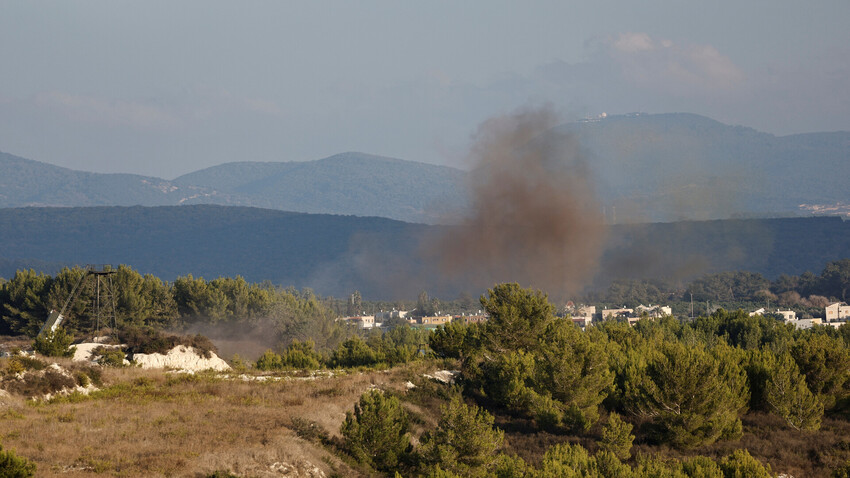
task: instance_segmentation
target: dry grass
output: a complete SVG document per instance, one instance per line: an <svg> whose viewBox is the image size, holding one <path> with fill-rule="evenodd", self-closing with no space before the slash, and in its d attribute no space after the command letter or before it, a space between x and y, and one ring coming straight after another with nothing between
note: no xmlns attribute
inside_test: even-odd
<svg viewBox="0 0 850 478"><path fill-rule="evenodd" d="M324 377L266 375L274 380L249 381L212 374L184 375L134 368L103 368L105 388L89 397L73 396L47 403L34 403L17 396L0 396L0 444L37 463L39 476L90 476L95 473L114 476L205 476L217 470L228 470L239 476L281 476L281 469L298 472L286 476L310 476L311 471L319 470L327 476L355 476L369 473L334 454L332 445L338 441L340 423L362 393L373 386L398 394L410 413L414 439L435 426L441 409L453 390L421 377L440 366L433 363L415 363L389 370L356 372ZM637 443L632 453L655 453L678 458L698 454L719 458L738 448L746 448L759 459L771 465L774 472L810 477L829 476L829 470L850 459L850 423L846 419L826 418L820 431L814 434L793 431L773 416L752 412L744 417L744 435L739 441L728 441L682 453L663 447ZM496 423L506 431L505 453L517 454L537 465L546 449L557 442L572 441L594 451L596 426L583 438L539 430L531 421L497 413ZM407 392L405 382L411 381L418 386ZM0 359L0 371L5 367L9 359ZM70 361L58 360L63 366L70 367Z"/></svg>
<svg viewBox="0 0 850 478"><path fill-rule="evenodd" d="M400 371L355 373L314 379L292 378L262 382L220 377L212 374L184 375L167 374L161 370L104 369L105 388L89 397L73 396L46 403L35 403L15 397L6 397L0 401L0 443L38 464L38 476L90 476L95 473L117 476L204 476L216 470L229 470L240 476L280 476L280 469L299 469L299 476L310 476L310 470L320 470L327 475L350 476L358 473L314 440L299 437L293 424L311 423L332 437L336 435L347 410L351 409L361 393L374 386L395 390L402 389L406 375Z"/></svg>

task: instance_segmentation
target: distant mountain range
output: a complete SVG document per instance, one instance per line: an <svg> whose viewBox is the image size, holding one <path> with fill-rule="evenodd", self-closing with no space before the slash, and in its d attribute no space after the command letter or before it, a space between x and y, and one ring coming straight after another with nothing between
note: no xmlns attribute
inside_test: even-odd
<svg viewBox="0 0 850 478"><path fill-rule="evenodd" d="M599 120L564 124L556 131L571 134L581 145L600 204L610 222L646 222L739 217L760 217L806 215L813 211L850 214L850 132L816 133L778 137L740 126L731 126L693 114L640 114L607 117ZM466 180L469 173L458 169L357 153L345 153L314 161L269 163L239 162L212 167L170 180L129 174L101 174L76 171L0 153L0 207L45 206L146 206L208 204L247 206L299 212L374 216L419 223L448 223L467 209Z"/></svg>
<svg viewBox="0 0 850 478"><path fill-rule="evenodd" d="M314 161L269 163L251 162L229 163L195 172L171 180L128 174L104 174L76 171L0 153L0 207L51 206L144 206L210 204L260 207L287 211L385 217L409 222L436 223L466 204L464 181L466 173L458 169L358 153L345 153Z"/></svg>
<svg viewBox="0 0 850 478"><path fill-rule="evenodd" d="M695 114L676 113L672 114L630 114L562 125L557 131L575 134L585 152L609 220L616 218L616 222L643 222L756 216L763 217L806 214L812 211L800 205L844 205L839 211L850 217L850 132L812 133L779 137L742 126L730 126Z"/></svg>
<svg viewBox="0 0 850 478"><path fill-rule="evenodd" d="M0 277L10 278L17 269L28 268L54 273L65 264L127 264L144 273L152 273L167 281L186 274L208 278L240 275L252 282L270 281L281 286L311 287L321 294L342 297L357 289L369 299L410 298L425 290L437 297L453 298L463 291L477 295L495 282L512 278L485 278L469 283L441 271L420 254L421 239L444 231L448 226L428 226L380 218L294 213L255 208L197 205L177 207L0 208ZM597 269L596 286L603 286L615 278L661 278L686 280L707 272L749 270L774 278L783 273L820 272L829 261L850 257L850 221L826 217L816 218L755 219L622 225L609 228L604 252Z"/></svg>

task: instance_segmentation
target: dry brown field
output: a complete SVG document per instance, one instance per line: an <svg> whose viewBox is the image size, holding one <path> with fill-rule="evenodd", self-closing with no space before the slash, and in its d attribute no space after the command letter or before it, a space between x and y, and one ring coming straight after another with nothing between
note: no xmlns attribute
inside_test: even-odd
<svg viewBox="0 0 850 478"><path fill-rule="evenodd" d="M37 476L91 476L97 474L116 476L206 476L218 470L226 470L241 476L347 476L362 474L363 470L355 469L308 436L312 433L325 432L333 438L345 416L363 392L373 387L400 391L415 372L408 368L399 368L389 371L350 372L309 376L303 374L253 375L202 373L193 375L135 368L105 368L103 388L87 397L77 395L45 401L26 400L15 396L0 397L0 444L37 464ZM5 369L5 359L0 359L0 370ZM71 362L59 360L61 364L71 367Z"/></svg>

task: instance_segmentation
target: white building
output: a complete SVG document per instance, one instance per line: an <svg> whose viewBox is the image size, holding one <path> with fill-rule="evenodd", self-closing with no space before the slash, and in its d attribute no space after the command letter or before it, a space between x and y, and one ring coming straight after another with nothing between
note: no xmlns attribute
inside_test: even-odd
<svg viewBox="0 0 850 478"><path fill-rule="evenodd" d="M809 329L816 325L822 325L823 323L822 319L818 318L813 318L811 319L799 319L794 321L795 327L802 330Z"/></svg>
<svg viewBox="0 0 850 478"><path fill-rule="evenodd" d="M642 315L645 313L651 318L658 318L672 315L672 308L668 306L653 305L645 306L641 304L635 308L635 313L638 315Z"/></svg>
<svg viewBox="0 0 850 478"><path fill-rule="evenodd" d="M825 318L827 322L831 321L842 320L846 320L850 319L850 306L845 303L841 302L836 302L825 307Z"/></svg>
<svg viewBox="0 0 850 478"><path fill-rule="evenodd" d="M370 316L363 315L365 316L358 316L346 317L335 319L338 321L345 321L349 323L354 324L361 328L372 328L381 325L376 323L374 315Z"/></svg>
<svg viewBox="0 0 850 478"><path fill-rule="evenodd" d="M796 320L796 312L795 312L791 310L778 310L777 308L776 314L781 315L786 322L788 322Z"/></svg>

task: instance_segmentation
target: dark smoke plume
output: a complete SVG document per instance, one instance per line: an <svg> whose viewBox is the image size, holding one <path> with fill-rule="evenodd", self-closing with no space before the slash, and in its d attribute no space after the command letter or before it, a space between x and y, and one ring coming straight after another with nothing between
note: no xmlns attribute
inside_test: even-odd
<svg viewBox="0 0 850 478"><path fill-rule="evenodd" d="M596 202L587 164L575 139L553 128L558 124L557 117L549 107L522 111L485 121L476 133L470 155L474 165L471 174L471 211L459 227L451 227L425 247L426 254L436 261L443 272L470 285L487 288L497 282L511 281L541 289L556 297L577 292L593 277L604 243L605 229L600 205Z"/></svg>

